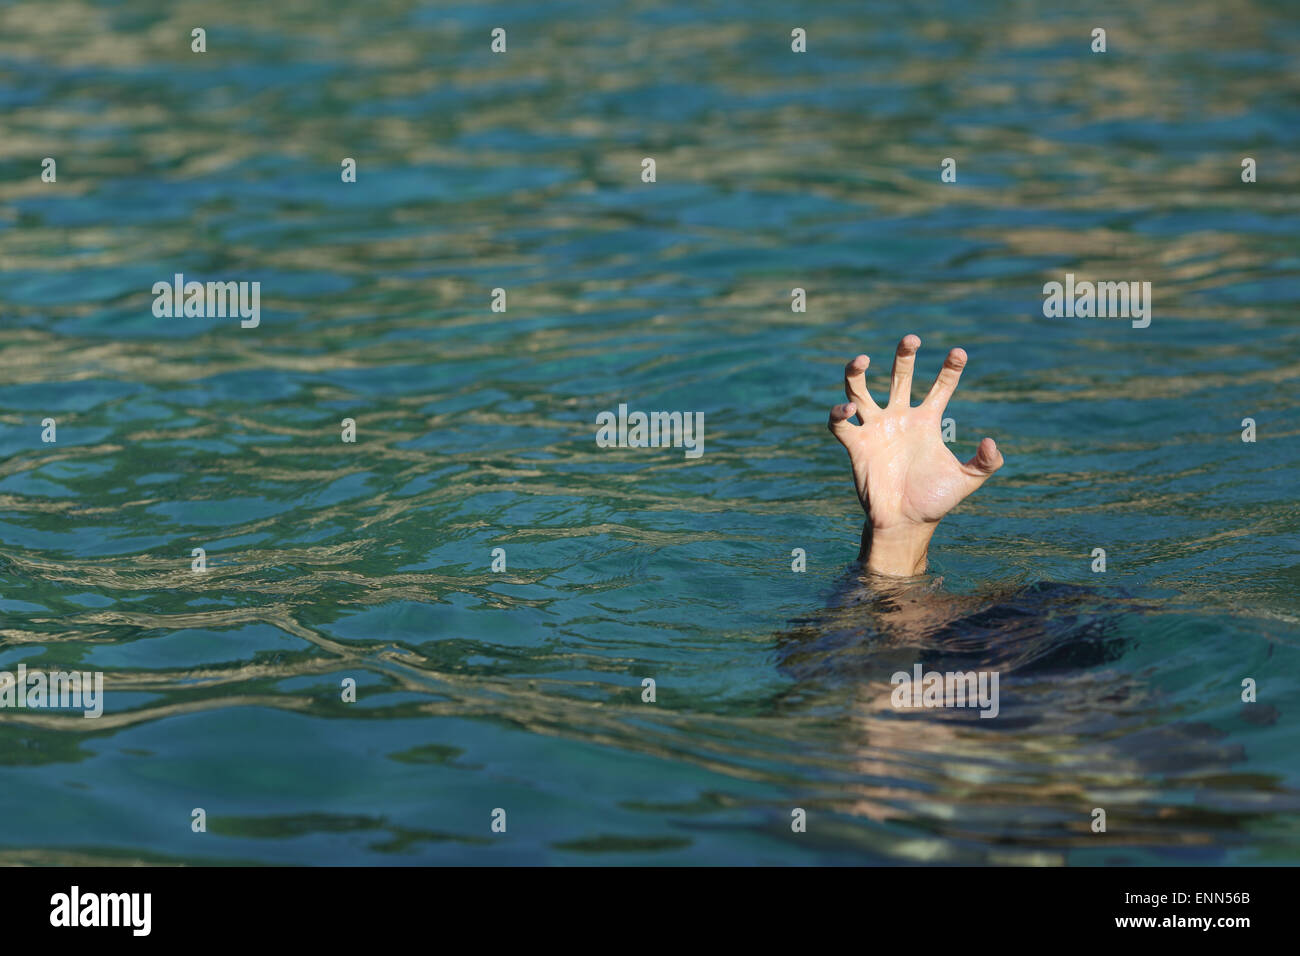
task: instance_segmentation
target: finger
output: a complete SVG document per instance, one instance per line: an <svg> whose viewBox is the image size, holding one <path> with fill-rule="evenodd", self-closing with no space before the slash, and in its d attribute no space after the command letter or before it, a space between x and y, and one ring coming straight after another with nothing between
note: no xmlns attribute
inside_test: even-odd
<svg viewBox="0 0 1300 956"><path fill-rule="evenodd" d="M1002 467L1004 459L993 438L985 437L981 442L975 455L961 467L968 477L969 489L968 494L979 488L989 477Z"/></svg>
<svg viewBox="0 0 1300 956"><path fill-rule="evenodd" d="M967 355L963 349L955 348L949 352L944 364L923 404L932 407L941 414L945 409L959 382L963 369L967 362Z"/></svg>
<svg viewBox="0 0 1300 956"><path fill-rule="evenodd" d="M837 405L832 408L829 417L828 428L835 437L843 443L855 427L849 420L857 411L855 404L851 402L845 404Z"/></svg>
<svg viewBox="0 0 1300 956"><path fill-rule="evenodd" d="M895 404L910 405L911 384L916 352L921 343L919 337L913 334L907 334L900 342L897 348L893 367L889 401L890 406Z"/></svg>
<svg viewBox="0 0 1300 956"><path fill-rule="evenodd" d="M870 363L869 357L865 355L860 355L847 364L845 370L845 395L861 411L879 411L878 407L867 390L865 379L865 373Z"/></svg>

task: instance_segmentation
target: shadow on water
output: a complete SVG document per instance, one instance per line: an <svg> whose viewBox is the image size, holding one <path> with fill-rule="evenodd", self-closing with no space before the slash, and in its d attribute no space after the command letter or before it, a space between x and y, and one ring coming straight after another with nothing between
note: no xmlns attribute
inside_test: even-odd
<svg viewBox="0 0 1300 956"><path fill-rule="evenodd" d="M778 669L793 682L778 707L783 712L830 716L837 728L836 742L855 772L826 804L838 813L890 825L889 857L940 862L1214 862L1259 826L1278 825L1279 815L1296 811L1300 801L1279 777L1246 772L1247 747L1217 721L1182 718L1185 708L1162 689L1150 671L1129 661L1138 641L1130 622L1159 615L1159 604L1108 590L1042 581L1022 581L968 593L952 593L938 576L889 581L851 570L841 581L828 607L777 636ZM917 673L947 675L983 672L992 694L965 705L907 706L893 675ZM1276 723L1279 713L1271 706L1244 705L1229 725ZM1105 810L1105 832L1097 831L1098 810Z"/></svg>

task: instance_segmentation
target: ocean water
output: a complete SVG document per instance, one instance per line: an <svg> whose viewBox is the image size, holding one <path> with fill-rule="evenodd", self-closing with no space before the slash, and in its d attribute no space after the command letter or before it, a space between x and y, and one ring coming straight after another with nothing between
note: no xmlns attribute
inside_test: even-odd
<svg viewBox="0 0 1300 956"><path fill-rule="evenodd" d="M1300 617L1296 495L1300 269L1300 20L1292 3L1163 0L1061 11L1052 3L624 3L24 2L0 3L0 669L103 671L105 713L0 709L0 862L391 864L1250 864L1300 861ZM861 520L843 452L824 429L847 359L868 352L877 391L896 341L919 333L918 397L954 345L971 357L950 413L961 459L990 434L1007 456L1004 469L939 526L926 579L881 590L853 569ZM892 709L890 675L914 666L999 672L1000 716ZM1044 317L1042 286L1065 277L1151 282L1153 321ZM262 283L258 327L227 317L155 317L151 287L175 276ZM598 448L595 420L619 407L703 413L705 450ZM190 52L192 28L207 30L207 53ZM1095 26L1107 29L1107 53L1089 50ZM957 182L940 182L942 158L957 160ZM807 30L808 52L791 52L792 28ZM1258 182L1241 182L1242 158L1257 160Z"/></svg>

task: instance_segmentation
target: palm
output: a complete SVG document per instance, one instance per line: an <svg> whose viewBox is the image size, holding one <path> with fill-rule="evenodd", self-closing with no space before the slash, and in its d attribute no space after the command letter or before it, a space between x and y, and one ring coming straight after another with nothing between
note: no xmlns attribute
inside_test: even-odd
<svg viewBox="0 0 1300 956"><path fill-rule="evenodd" d="M941 439L942 416L967 360L964 350L952 349L928 397L917 407L910 406L912 371L920 339L911 334L901 341L896 355L888 405L881 409L868 395L864 376L870 360L861 355L846 367L845 388L849 403L833 408L829 427L848 451L859 498L874 530L892 529L914 525L933 525L982 484L1003 462L993 440L985 437L974 457L964 465L955 458ZM862 423L856 426L849 419L856 414Z"/></svg>
<svg viewBox="0 0 1300 956"><path fill-rule="evenodd" d="M904 522L935 522L944 516L969 493L963 468L940 439L940 424L919 408L885 409L879 416L870 417L850 435L845 444L849 451L859 498L877 528Z"/></svg>

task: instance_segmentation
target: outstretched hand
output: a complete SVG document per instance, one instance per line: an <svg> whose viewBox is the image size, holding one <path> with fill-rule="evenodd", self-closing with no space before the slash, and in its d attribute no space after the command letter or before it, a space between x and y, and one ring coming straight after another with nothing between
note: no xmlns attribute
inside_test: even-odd
<svg viewBox="0 0 1300 956"><path fill-rule="evenodd" d="M858 355L845 368L845 390L848 402L831 409L829 429L848 451L858 497L867 515L860 556L870 570L903 577L924 572L929 542L937 522L1002 466L1003 457L992 438L983 438L974 457L962 464L941 440L941 419L968 359L963 349L951 349L930 392L919 406L910 406L914 361L921 342L918 336L909 333L899 342L894 360L888 404L882 409L867 392L865 374L870 362L867 355ZM849 421L855 414L862 424Z"/></svg>

